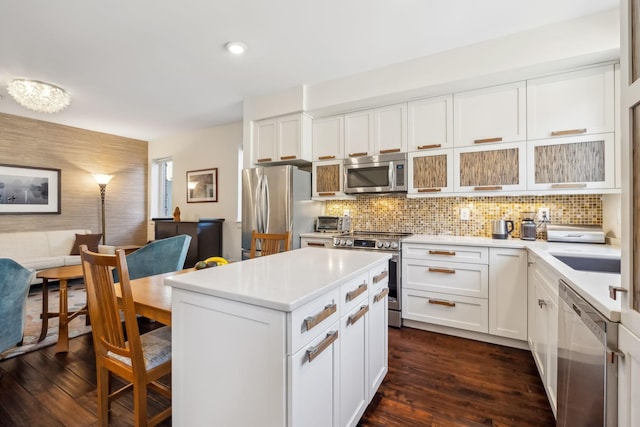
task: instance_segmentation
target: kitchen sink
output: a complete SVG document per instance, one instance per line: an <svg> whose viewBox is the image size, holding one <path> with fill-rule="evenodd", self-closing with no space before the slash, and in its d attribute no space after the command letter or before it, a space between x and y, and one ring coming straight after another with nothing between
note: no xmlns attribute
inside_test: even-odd
<svg viewBox="0 0 640 427"><path fill-rule="evenodd" d="M620 274L621 268L621 263L620 258L613 255L585 255L551 253L551 255L570 267L575 270L608 273Z"/></svg>

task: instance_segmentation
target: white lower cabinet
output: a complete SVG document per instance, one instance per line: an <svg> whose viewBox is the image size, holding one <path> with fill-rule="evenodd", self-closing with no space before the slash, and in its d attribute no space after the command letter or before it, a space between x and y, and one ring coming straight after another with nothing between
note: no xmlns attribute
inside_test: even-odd
<svg viewBox="0 0 640 427"><path fill-rule="evenodd" d="M528 342L553 412L555 416L557 407L557 366L558 344L558 278L554 276L538 257L530 255L529 261L528 282Z"/></svg>
<svg viewBox="0 0 640 427"><path fill-rule="evenodd" d="M403 244L403 318L411 320L488 334L520 341L527 341L527 251L523 249L419 243L409 241Z"/></svg>
<svg viewBox="0 0 640 427"><path fill-rule="evenodd" d="M339 407L339 395L341 340L339 324L336 322L307 346L288 358L290 388L289 425L296 426L341 426L338 421ZM310 351L314 358L310 360Z"/></svg>
<svg viewBox="0 0 640 427"><path fill-rule="evenodd" d="M412 289L403 289L403 318L407 319L478 332L488 332L487 316L488 308L488 300L484 298L477 298L421 291Z"/></svg>
<svg viewBox="0 0 640 427"><path fill-rule="evenodd" d="M340 321L341 346L340 357L340 411L339 426L355 426L364 412L368 404L368 361L367 361L369 306L368 293L358 300L357 306L343 316Z"/></svg>
<svg viewBox="0 0 640 427"><path fill-rule="evenodd" d="M624 325L619 325L619 339L618 343L620 351L625 355L619 359L618 372L618 425L621 427L630 427L640 425L640 407L637 403L637 398L640 394L640 338L631 331Z"/></svg>
<svg viewBox="0 0 640 427"><path fill-rule="evenodd" d="M489 248L489 334L527 341L527 252L523 249L497 248Z"/></svg>
<svg viewBox="0 0 640 427"><path fill-rule="evenodd" d="M487 248L467 247L413 243L409 243L403 246L402 266L403 270L403 318L413 320L484 333L488 333L488 265Z"/></svg>
<svg viewBox="0 0 640 427"><path fill-rule="evenodd" d="M330 235L325 237L324 236L310 237L301 237L301 248L309 246L312 247L324 247L328 248L333 246L333 236Z"/></svg>
<svg viewBox="0 0 640 427"><path fill-rule="evenodd" d="M369 295L369 323L368 332L369 336L368 379L368 393L370 402L383 380L388 370L388 300L387 296L389 292L388 283L388 272L385 265L385 269L382 274L372 271L373 277L370 281L372 285Z"/></svg>

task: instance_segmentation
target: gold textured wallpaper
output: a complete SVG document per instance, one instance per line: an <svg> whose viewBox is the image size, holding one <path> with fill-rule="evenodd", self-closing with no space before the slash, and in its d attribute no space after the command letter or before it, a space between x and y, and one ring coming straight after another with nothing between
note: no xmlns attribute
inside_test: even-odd
<svg viewBox="0 0 640 427"><path fill-rule="evenodd" d="M506 219L514 221L513 237L520 237L520 222L522 218L522 212L537 212L540 207L549 208L551 223L602 224L603 218L602 195L586 195L518 196L422 198L415 199L407 198L403 195L381 196L360 196L355 200L326 201L326 214L340 216L348 209L352 218L352 229L362 231L409 232L422 234L491 237L491 221L497 219ZM470 221L460 221L460 208L468 208L470 212ZM546 239L546 228L539 225L537 238Z"/></svg>

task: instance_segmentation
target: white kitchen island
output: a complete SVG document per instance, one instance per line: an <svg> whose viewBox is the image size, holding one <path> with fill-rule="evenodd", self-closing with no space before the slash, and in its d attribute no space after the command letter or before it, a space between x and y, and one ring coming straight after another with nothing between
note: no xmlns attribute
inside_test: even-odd
<svg viewBox="0 0 640 427"><path fill-rule="evenodd" d="M172 328L173 350L172 387L173 424L179 426L355 426L387 372L387 330L388 254L364 251L304 248L296 250L166 278L166 283L172 286Z"/></svg>

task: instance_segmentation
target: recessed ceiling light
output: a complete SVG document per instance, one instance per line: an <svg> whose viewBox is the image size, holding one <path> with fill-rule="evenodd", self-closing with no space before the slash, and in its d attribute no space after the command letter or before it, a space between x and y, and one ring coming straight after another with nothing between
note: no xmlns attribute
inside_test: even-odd
<svg viewBox="0 0 640 427"><path fill-rule="evenodd" d="M225 44L225 48L231 53L237 55L243 54L246 51L247 47L244 43L240 42L229 42Z"/></svg>

